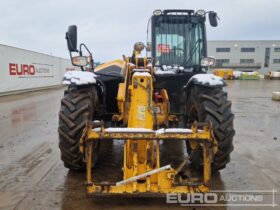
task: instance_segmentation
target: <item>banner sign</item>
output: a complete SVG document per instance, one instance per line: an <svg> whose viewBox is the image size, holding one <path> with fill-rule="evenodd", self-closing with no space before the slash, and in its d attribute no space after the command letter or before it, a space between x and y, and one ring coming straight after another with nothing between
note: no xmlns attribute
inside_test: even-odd
<svg viewBox="0 0 280 210"><path fill-rule="evenodd" d="M20 91L29 89L44 88L44 87L60 85L62 84L62 78L66 71L75 69L71 63L70 59L66 59L35 52L30 51L4 45L0 45L0 95L3 95L13 91Z"/></svg>

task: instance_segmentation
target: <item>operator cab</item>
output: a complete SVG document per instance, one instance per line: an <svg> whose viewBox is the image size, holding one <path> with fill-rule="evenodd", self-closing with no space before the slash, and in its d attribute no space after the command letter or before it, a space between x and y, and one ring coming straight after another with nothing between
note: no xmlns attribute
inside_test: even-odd
<svg viewBox="0 0 280 210"><path fill-rule="evenodd" d="M190 72L201 72L208 68L203 60L211 58L207 58L207 45L205 25L206 15L208 13L211 26L217 26L217 14L214 12L206 12L203 10L199 10L195 13L194 10L155 10L149 22L147 46L150 51L147 55L154 58L154 62L156 71L156 74L170 74ZM212 58L211 62L214 62Z"/></svg>
<svg viewBox="0 0 280 210"><path fill-rule="evenodd" d="M156 78L155 87L157 89L163 89L167 90L171 106L170 107L171 113L183 113L185 101L184 87L192 76L199 73L206 73L209 66L213 65L215 61L214 58L207 57L207 44L205 23L207 14L211 26L216 27L217 25L217 15L214 11L206 12L203 10L193 11L195 10L155 10L148 24L147 45L147 56L155 58L154 59L155 80Z"/></svg>

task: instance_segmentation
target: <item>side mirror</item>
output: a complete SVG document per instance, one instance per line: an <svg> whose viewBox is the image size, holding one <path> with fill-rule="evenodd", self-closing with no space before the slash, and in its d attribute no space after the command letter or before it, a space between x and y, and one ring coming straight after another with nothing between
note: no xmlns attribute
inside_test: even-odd
<svg viewBox="0 0 280 210"><path fill-rule="evenodd" d="M212 11L210 11L208 16L209 18L210 25L213 27L217 27L218 24L217 20L218 16L217 18L217 13Z"/></svg>
<svg viewBox="0 0 280 210"><path fill-rule="evenodd" d="M66 37L68 49L71 52L75 52L79 51L77 49L77 26L75 25L71 25L70 27L69 25L68 32L66 32Z"/></svg>

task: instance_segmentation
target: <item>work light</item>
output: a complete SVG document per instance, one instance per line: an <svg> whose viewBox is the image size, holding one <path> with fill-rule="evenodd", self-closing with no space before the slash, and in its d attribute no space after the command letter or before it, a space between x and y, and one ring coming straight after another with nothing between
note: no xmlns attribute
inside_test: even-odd
<svg viewBox="0 0 280 210"><path fill-rule="evenodd" d="M155 10L154 9L153 15L158 16L160 16L162 13L163 12L159 9Z"/></svg>
<svg viewBox="0 0 280 210"><path fill-rule="evenodd" d="M197 10L196 13L196 15L203 16L207 13L205 11L200 9L201 10Z"/></svg>

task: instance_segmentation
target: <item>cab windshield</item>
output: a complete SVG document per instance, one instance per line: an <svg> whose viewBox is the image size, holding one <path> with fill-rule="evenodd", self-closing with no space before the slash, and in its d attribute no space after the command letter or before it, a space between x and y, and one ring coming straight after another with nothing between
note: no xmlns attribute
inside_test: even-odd
<svg viewBox="0 0 280 210"><path fill-rule="evenodd" d="M154 32L155 46L154 44L155 56L155 65L158 66L166 65L170 66L177 65L186 67L190 67L200 65L200 60L203 55L205 50L203 36L203 23L194 23L174 18L173 19L169 17L169 20L164 19L162 21L158 21L155 25Z"/></svg>

